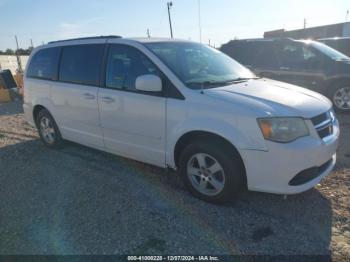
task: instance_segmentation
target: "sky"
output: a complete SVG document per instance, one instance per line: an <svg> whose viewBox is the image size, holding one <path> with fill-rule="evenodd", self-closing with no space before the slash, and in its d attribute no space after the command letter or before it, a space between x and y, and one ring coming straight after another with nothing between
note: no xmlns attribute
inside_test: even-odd
<svg viewBox="0 0 350 262"><path fill-rule="evenodd" d="M25 0L0 0L0 51L9 48L14 49L16 45L14 36L17 35L20 48L29 48L32 39L35 47L49 41L78 37L102 35L120 35L124 37L145 37L148 28L152 37L170 37L167 9L167 0ZM195 0L173 0L173 5L171 9L174 37L188 40L199 41L200 35L199 24L201 24L202 32L202 42L209 43L209 38L212 45L219 46L236 37L241 39L262 37L264 32L282 28L289 30L302 28L305 17L308 27L344 22L346 18L346 13L350 8L350 0ZM201 18L199 23L199 12Z"/></svg>

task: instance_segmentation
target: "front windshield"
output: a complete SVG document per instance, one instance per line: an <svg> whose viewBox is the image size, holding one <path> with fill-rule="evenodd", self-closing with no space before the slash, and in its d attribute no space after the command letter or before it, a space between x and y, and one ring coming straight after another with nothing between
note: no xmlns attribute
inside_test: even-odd
<svg viewBox="0 0 350 262"><path fill-rule="evenodd" d="M345 55L342 53L322 43L318 42L312 42L310 45L327 56L334 60L349 60L350 58Z"/></svg>
<svg viewBox="0 0 350 262"><path fill-rule="evenodd" d="M144 44L155 54L174 72L187 87L195 89L206 88L210 88L231 83L235 81L241 81L248 79L255 78L255 75L249 70L218 50L201 44L188 42L158 42Z"/></svg>

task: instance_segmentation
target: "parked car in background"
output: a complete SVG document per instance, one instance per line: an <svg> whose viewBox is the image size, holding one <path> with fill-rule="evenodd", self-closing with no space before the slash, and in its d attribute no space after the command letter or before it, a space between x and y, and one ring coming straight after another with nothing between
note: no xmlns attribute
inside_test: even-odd
<svg viewBox="0 0 350 262"><path fill-rule="evenodd" d="M350 58L336 50L322 43L308 40L276 39L250 39L246 40L234 40L222 46L221 51L227 54L242 64L253 70L258 76L274 79L308 88L325 95L332 100L336 110L344 112L350 112Z"/></svg>
<svg viewBox="0 0 350 262"><path fill-rule="evenodd" d="M339 133L339 124L334 115L330 101L318 93L281 82L258 78L249 70L221 52L202 44L179 40L157 39L126 39L115 37L98 37L56 42L37 48L33 51L26 69L24 81L24 110L27 121L36 126L44 144L52 148L61 148L64 139L165 168L169 167L178 170L190 191L196 196L207 201L222 202L233 198L235 193L243 189L283 194L295 194L311 188L332 171L335 164Z"/></svg>
<svg viewBox="0 0 350 262"><path fill-rule="evenodd" d="M317 41L321 42L343 53L348 56L350 56L350 37L337 37L335 38L330 38L318 39Z"/></svg>

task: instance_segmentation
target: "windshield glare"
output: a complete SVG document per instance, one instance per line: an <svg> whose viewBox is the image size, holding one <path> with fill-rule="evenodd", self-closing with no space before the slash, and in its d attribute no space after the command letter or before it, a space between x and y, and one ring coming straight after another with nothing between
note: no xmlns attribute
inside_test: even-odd
<svg viewBox="0 0 350 262"><path fill-rule="evenodd" d="M215 49L202 44L182 42L164 42L160 43L150 43L144 44L154 53L174 72L187 87L195 89L215 87L220 85L224 85L236 80L255 78L255 76L251 71L221 52Z"/></svg>
<svg viewBox="0 0 350 262"><path fill-rule="evenodd" d="M322 43L318 42L312 42L310 45L327 56L334 60L349 60L350 58L345 55L342 53Z"/></svg>

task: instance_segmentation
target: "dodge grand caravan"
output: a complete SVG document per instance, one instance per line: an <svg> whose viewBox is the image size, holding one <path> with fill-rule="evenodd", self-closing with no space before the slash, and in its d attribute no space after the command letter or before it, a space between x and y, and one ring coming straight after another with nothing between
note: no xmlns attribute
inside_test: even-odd
<svg viewBox="0 0 350 262"><path fill-rule="evenodd" d="M250 40L234 40L222 46L221 50L239 62L253 70L257 75L305 87L325 95L331 99L336 109L343 112L350 112L350 58L343 54L322 43L311 41L306 41L287 39L252 39Z"/></svg>
<svg viewBox="0 0 350 262"><path fill-rule="evenodd" d="M126 39L118 37L97 37L53 42L35 49L32 53L25 74L24 109L27 120L36 127L44 144L52 149L61 147L65 139L91 147L158 166L178 170L191 193L205 201L220 202L230 200L242 189L282 194L294 194L310 189L331 172L335 164L339 132L339 126L330 101L320 94L289 84L256 77L251 71L217 50L201 44L179 40L155 39Z"/></svg>

